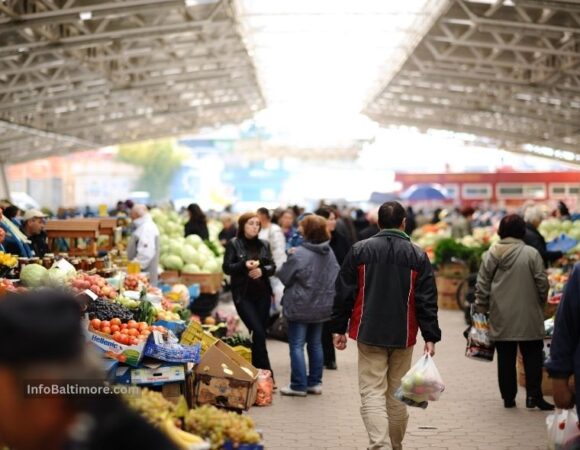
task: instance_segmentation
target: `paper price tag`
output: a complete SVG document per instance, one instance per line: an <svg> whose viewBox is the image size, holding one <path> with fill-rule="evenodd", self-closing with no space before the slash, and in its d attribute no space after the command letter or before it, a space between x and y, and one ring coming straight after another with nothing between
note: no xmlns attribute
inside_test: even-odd
<svg viewBox="0 0 580 450"><path fill-rule="evenodd" d="M98 297L95 293L88 289L87 289L82 292L82 293L90 297L92 300L96 300Z"/></svg>

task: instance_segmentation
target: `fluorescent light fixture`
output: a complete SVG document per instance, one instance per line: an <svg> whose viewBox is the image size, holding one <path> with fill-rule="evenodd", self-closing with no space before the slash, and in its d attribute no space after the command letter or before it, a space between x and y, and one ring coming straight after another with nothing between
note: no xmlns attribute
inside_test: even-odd
<svg viewBox="0 0 580 450"><path fill-rule="evenodd" d="M91 11L84 11L79 14L80 19L84 21L92 19L93 15Z"/></svg>

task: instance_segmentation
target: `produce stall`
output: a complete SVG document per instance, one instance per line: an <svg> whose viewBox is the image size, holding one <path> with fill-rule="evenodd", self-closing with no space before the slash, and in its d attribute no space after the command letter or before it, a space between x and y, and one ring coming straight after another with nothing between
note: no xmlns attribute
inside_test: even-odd
<svg viewBox="0 0 580 450"><path fill-rule="evenodd" d="M85 338L101 356L108 375L109 383L135 385L142 388L142 395L128 397L126 401L172 439L180 448L195 449L261 449L261 436L255 429L252 419L242 413L256 404L263 405L272 403L272 378L252 366L248 359L248 350L237 337L233 336L236 326L227 318L210 318L206 327L192 318L187 307L191 301L190 288L181 284L174 285L166 292L149 284L146 276L121 274L108 280L98 275L76 270L73 265L61 258L48 268L32 262L23 266L19 283L4 279L0 283L0 294L10 291L55 287L67 289L76 294L84 306L84 326ZM4 264L9 269L16 265L18 260L10 255L0 254L0 265ZM268 379L271 385L265 389L259 380ZM219 407L238 412L221 411Z"/></svg>
<svg viewBox="0 0 580 450"><path fill-rule="evenodd" d="M414 231L412 240L425 250L436 269L436 279L438 290L438 299L439 307L443 309L458 309L457 292L468 275L477 273L484 252L499 239L495 229L491 227L474 228L472 234L459 239L452 239L448 224L443 222L433 225L426 225ZM548 272L551 288L548 302L546 306L546 317L551 317L557 308L562 289L567 277L567 273L580 258L580 220L573 221L550 218L541 223L539 230L546 240L549 249L563 249L565 254L561 259L555 262Z"/></svg>

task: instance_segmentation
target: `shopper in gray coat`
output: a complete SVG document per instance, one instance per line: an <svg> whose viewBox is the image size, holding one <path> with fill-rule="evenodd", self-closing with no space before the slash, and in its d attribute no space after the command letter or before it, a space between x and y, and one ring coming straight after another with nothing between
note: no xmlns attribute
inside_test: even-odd
<svg viewBox="0 0 580 450"><path fill-rule="evenodd" d="M537 407L543 410L551 410L554 406L544 401L541 389L543 358L543 339L545 334L544 327L543 307L546 302L549 286L542 258L537 250L524 244L523 239L526 229L525 221L519 215L506 215L500 222L498 233L501 239L485 254L478 274L476 288L476 304L479 310L489 312L490 336L495 342L498 355L498 378L500 391L506 408L514 407L517 391L516 358L518 346L523 357L526 380L526 407L531 408Z"/></svg>
<svg viewBox="0 0 580 450"><path fill-rule="evenodd" d="M291 384L281 389L283 395L303 396L322 393L323 353L321 337L324 322L330 319L335 295L335 284L339 271L339 266L329 244L330 237L325 218L311 214L300 222L299 231L304 237L304 241L282 266L277 275L286 287L282 299L283 313L288 322L288 331L291 365ZM307 375L304 353L306 343L309 362L309 372Z"/></svg>

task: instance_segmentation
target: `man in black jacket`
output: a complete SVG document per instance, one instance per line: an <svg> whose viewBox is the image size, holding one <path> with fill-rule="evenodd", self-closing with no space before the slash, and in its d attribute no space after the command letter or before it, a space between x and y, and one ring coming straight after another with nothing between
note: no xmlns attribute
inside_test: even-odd
<svg viewBox="0 0 580 450"><path fill-rule="evenodd" d="M378 220L381 231L371 238L354 244L343 264L336 285L337 290L331 323L335 347L342 351L347 345L347 327L349 336L357 342L359 358L359 384L362 403L361 413L369 438L371 450L387 448L401 449L408 420L406 406L395 398L394 394L399 387L401 378L410 368L413 349L419 328L425 342L424 351L433 355L435 351L435 343L442 339L437 317L437 291L431 266L425 252L413 244L405 233L406 219L405 209L397 202L386 202L379 208Z"/></svg>
<svg viewBox="0 0 580 450"><path fill-rule="evenodd" d="M548 251L545 240L538 230L538 228L542 221L544 216L542 210L536 206L532 206L525 209L524 219L526 223L526 231L523 241L524 239L525 244L534 247L540 254L544 262L545 267L548 267L549 263L556 261L563 256L563 253L559 251Z"/></svg>

